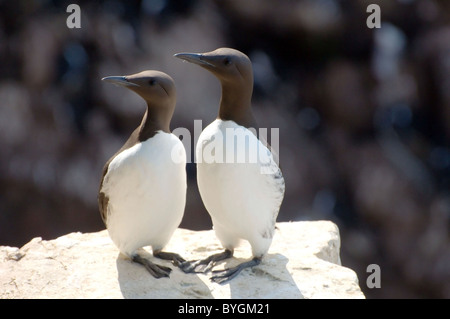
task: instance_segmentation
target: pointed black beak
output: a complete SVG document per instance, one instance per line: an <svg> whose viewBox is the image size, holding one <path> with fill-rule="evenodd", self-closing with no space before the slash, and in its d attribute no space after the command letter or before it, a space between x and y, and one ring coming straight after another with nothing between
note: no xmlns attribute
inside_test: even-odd
<svg viewBox="0 0 450 319"><path fill-rule="evenodd" d="M140 86L137 84L129 81L126 76L109 76L107 77L102 78L102 81L105 81L113 84L127 87L134 86Z"/></svg>
<svg viewBox="0 0 450 319"><path fill-rule="evenodd" d="M209 62L207 56L206 58L203 54L197 53L178 53L173 56L185 61L196 64L202 66L216 67L215 66L215 65Z"/></svg>

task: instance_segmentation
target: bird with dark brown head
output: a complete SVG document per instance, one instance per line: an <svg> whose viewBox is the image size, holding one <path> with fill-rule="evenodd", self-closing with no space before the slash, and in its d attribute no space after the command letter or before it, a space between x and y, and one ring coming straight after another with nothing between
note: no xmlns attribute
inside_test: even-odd
<svg viewBox="0 0 450 319"><path fill-rule="evenodd" d="M215 232L225 250L224 252L215 254L203 260L184 262L180 267L186 272L205 272L211 270L217 262L232 256L241 239L248 241L252 248L253 259L220 272L215 272L211 278L214 282L224 283L238 275L243 269L258 265L270 247L274 233L276 220L284 195L285 186L283 176L270 150L248 128L258 128L252 112L251 103L253 87L253 76L251 60L244 53L230 48L220 48L214 51L203 53L177 53L175 57L198 65L215 75L221 84L222 91L217 119L207 126L200 135L196 147L197 169L197 181L201 197L206 208L211 217ZM249 159L243 162L230 160L234 158L228 154L234 154L236 158ZM216 155L211 158L207 153L213 148ZM234 143L235 138L246 143ZM218 154L225 154L222 158L215 156Z"/></svg>
<svg viewBox="0 0 450 319"><path fill-rule="evenodd" d="M155 278L169 277L171 268L155 264L138 253L138 249L151 245L155 257L170 260L177 264L185 260L177 254L162 251L181 222L184 212L186 196L186 156L184 146L178 138L170 132L170 123L176 106L176 91L173 79L165 73L152 70L126 76L111 76L103 78L102 80L127 88L141 96L148 105L140 125L136 128L122 148L106 162L101 180L98 199L100 212L111 238L122 254L143 265ZM177 158L173 157L176 152Z"/></svg>

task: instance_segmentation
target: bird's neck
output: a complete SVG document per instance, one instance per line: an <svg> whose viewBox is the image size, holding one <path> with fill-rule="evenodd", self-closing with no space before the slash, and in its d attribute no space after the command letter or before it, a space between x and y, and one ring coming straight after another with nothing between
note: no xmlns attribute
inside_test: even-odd
<svg viewBox="0 0 450 319"><path fill-rule="evenodd" d="M257 127L256 121L253 115L252 110L251 104L252 90L243 90L242 88L234 86L235 87L230 86L225 83L222 83L222 92L219 110L218 119L225 120L232 120L238 124L248 128L252 127L256 129Z"/></svg>
<svg viewBox="0 0 450 319"><path fill-rule="evenodd" d="M154 136L157 131L162 131L170 134L170 119L164 117L159 108L152 107L149 105L143 117L139 130L139 139L141 142L146 140Z"/></svg>

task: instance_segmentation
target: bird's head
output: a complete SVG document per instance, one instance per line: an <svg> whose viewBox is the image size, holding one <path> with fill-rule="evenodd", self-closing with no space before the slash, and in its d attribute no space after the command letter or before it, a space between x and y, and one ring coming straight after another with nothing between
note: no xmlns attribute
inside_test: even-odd
<svg viewBox="0 0 450 319"><path fill-rule="evenodd" d="M162 130L166 132L170 132L170 123L175 109L176 101L176 91L173 79L168 75L160 71L148 70L136 74L124 76L110 76L102 78L101 80L125 87L133 91L143 98L147 104L147 110L141 124L140 139L145 140L149 137L153 136L154 132L158 130Z"/></svg>
<svg viewBox="0 0 450 319"><path fill-rule="evenodd" d="M232 84L240 86L250 86L252 89L253 83L253 79L252 64L249 58L243 53L237 50L229 48L220 48L213 51L204 53L176 53L174 56L188 62L196 64L204 68L212 73L220 80L222 84Z"/></svg>
<svg viewBox="0 0 450 319"><path fill-rule="evenodd" d="M143 98L147 103L148 105L173 108L175 107L176 99L176 91L174 81L170 76L160 71L148 70L135 74L123 76L110 76L102 78L102 80L108 82L125 87L133 91Z"/></svg>

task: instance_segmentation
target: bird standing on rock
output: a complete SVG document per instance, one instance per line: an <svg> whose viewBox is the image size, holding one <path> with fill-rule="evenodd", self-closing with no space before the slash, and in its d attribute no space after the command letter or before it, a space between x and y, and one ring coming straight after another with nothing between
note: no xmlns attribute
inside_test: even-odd
<svg viewBox="0 0 450 319"><path fill-rule="evenodd" d="M211 280L218 283L224 283L233 278L245 268L258 265L269 249L274 233L276 219L284 196L285 186L282 174L269 149L248 128L258 128L252 112L251 103L253 87L253 74L251 60L240 51L228 48L220 48L214 51L200 54L196 53L177 53L176 57L203 67L217 77L221 84L222 92L217 119L205 128L199 137L196 148L197 168L197 179L200 195L207 210L211 217L215 234L226 251L215 254L203 260L184 262L180 267L186 272L208 272L219 261L232 257L234 250L242 239L249 242L252 249L253 259L237 266L223 271L214 271ZM246 142L240 146L233 142L243 136ZM246 161L238 161L244 157Z"/></svg>
<svg viewBox="0 0 450 319"><path fill-rule="evenodd" d="M154 257L172 261L176 264L183 262L183 258L177 254L162 251L181 222L185 207L187 182L186 181L186 155L184 147L180 140L170 132L170 123L176 104L176 92L173 78L162 72L150 70L127 76L109 76L101 80L128 88L143 98L148 106L141 123L118 152L108 160L103 169L98 198L99 210L111 238L122 254L143 265L156 278L169 277L171 268L155 264L138 253L138 248L151 245Z"/></svg>

